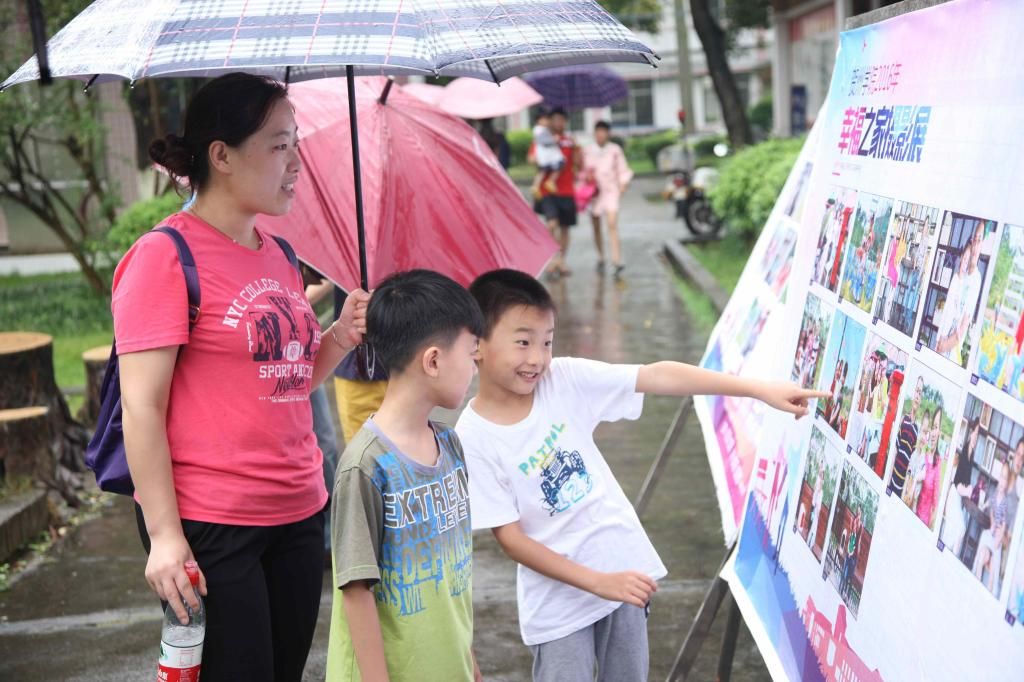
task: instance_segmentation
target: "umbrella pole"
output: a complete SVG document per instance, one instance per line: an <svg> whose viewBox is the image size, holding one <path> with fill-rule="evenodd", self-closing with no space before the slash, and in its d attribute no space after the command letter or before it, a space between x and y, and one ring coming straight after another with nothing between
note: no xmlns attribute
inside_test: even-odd
<svg viewBox="0 0 1024 682"><path fill-rule="evenodd" d="M363 290L369 291L366 249L366 242L361 171L359 148L357 114L353 65L348 65L346 71L352 153L353 161L353 172L358 241L360 274L360 285Z"/></svg>

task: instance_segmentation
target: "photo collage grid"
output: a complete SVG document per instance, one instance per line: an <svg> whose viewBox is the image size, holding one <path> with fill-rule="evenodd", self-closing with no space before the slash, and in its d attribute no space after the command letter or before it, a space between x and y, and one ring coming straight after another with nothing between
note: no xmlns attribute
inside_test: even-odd
<svg viewBox="0 0 1024 682"><path fill-rule="evenodd" d="M865 587L870 590L869 556L880 504L895 504L934 538L937 550L975 577L1006 609L1006 623L1024 626L1024 550L1018 506L1024 491L1024 226L842 187L831 186L823 207L808 291L789 377L803 386L828 393L816 403L792 529L801 539L855 619Z"/></svg>

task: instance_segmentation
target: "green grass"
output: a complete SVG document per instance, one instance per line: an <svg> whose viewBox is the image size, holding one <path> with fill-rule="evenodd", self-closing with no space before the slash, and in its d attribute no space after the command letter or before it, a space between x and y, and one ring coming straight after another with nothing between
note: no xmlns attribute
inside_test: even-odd
<svg viewBox="0 0 1024 682"><path fill-rule="evenodd" d="M729 293L733 291L748 260L753 244L748 242L737 236L727 236L721 240L697 244L690 244L686 247Z"/></svg>
<svg viewBox="0 0 1024 682"><path fill-rule="evenodd" d="M688 311L696 327L705 335L710 333L718 319L719 315L709 298L701 291L684 279L674 274L673 279L677 293Z"/></svg>
<svg viewBox="0 0 1024 682"><path fill-rule="evenodd" d="M507 172L514 182L521 183L528 183L532 181L536 173L536 167L530 164L512 165ZM657 170L653 162L648 158L637 158L629 161L630 166L635 174L646 174L657 173Z"/></svg>
<svg viewBox="0 0 1024 682"><path fill-rule="evenodd" d="M30 331L46 333L54 337L53 351L56 382L63 388L84 386L85 380L82 352L92 347L110 344L113 335L109 299L94 294L79 273L26 276L17 275L0 277L0 316L3 331ZM74 395L68 402L73 414L81 406L82 398Z"/></svg>

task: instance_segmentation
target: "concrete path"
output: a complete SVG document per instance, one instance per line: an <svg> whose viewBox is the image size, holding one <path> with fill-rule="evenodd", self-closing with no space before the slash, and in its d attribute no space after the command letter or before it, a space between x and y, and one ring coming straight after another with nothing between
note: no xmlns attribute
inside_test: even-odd
<svg viewBox="0 0 1024 682"><path fill-rule="evenodd" d="M160 625L159 607L143 580L144 557L128 500L116 499L102 516L81 526L34 571L20 579L8 592L0 594L0 679L26 682L57 680L154 680ZM577 355L613 362L645 363L663 359L698 361L707 332L694 329L676 295L668 270L657 255L663 240L683 234L668 205L648 202L641 195L661 190L659 179L639 179L625 200L622 232L627 269L622 283L596 273L589 221L576 229L569 259L575 275L550 285L560 310L555 348L558 355ZM653 602L650 623L652 680L663 680L724 552L713 487L696 419L691 419L643 520L670 573ZM529 681L531 657L519 638L515 604L514 565L504 557L488 532L476 536L474 591L477 656L487 681ZM679 403L674 399L648 398L640 421L601 426L597 441L628 496L634 497ZM745 628L738 646L733 679L744 682L770 679ZM323 680L331 594L325 583L320 622L306 672L307 680ZM700 658L692 680L714 680L723 614Z"/></svg>

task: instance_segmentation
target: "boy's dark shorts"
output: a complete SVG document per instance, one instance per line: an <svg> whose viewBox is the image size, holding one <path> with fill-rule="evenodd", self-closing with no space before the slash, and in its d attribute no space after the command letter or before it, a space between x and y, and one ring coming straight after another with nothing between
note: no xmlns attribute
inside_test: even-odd
<svg viewBox="0 0 1024 682"><path fill-rule="evenodd" d="M541 214L549 222L556 219L561 227L571 227L577 224L577 214L575 198L567 196L547 195L535 202L534 207L535 212Z"/></svg>

